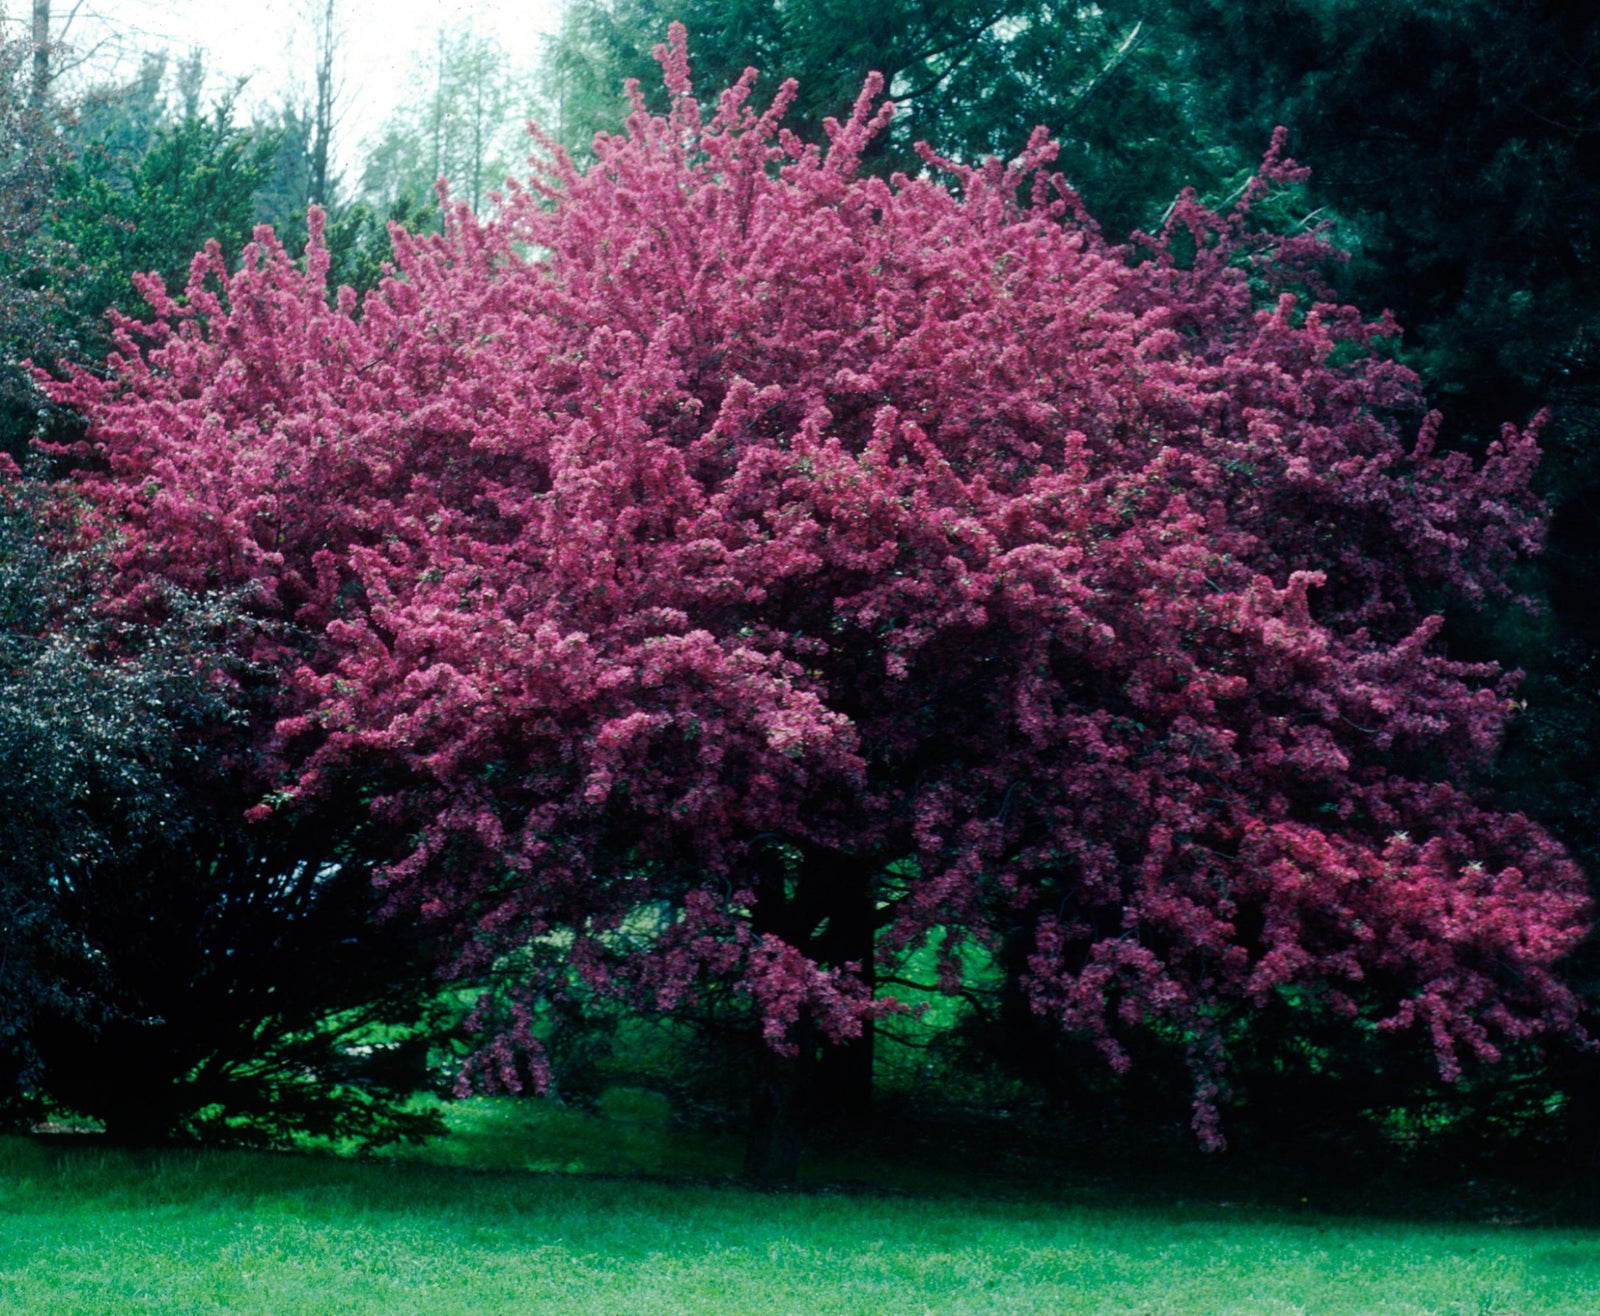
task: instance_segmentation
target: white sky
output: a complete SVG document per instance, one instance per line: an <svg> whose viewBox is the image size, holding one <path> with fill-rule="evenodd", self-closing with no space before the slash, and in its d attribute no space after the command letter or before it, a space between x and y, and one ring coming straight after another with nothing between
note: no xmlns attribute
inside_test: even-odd
<svg viewBox="0 0 1600 1316"><path fill-rule="evenodd" d="M93 55L91 70L126 75L137 69L141 50L165 48L175 60L197 45L207 51L208 92L249 76L243 110L279 103L291 87L308 88L314 44L307 0L52 0L53 37L66 25L65 40L80 52ZM558 23L562 0L336 0L338 20L344 30L342 115L333 145L346 176L359 172L361 139L373 134L402 99L415 55L430 48L438 28L470 22L477 33L494 38L518 66L531 67L537 60L543 39ZM31 0L10 0L2 6L15 22L31 13Z"/></svg>

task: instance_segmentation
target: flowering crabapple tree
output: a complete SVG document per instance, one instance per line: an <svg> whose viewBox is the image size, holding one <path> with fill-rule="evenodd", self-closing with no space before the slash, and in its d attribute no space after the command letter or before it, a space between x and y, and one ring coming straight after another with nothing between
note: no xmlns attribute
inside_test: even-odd
<svg viewBox="0 0 1600 1316"><path fill-rule="evenodd" d="M1556 967L1586 928L1585 886L1561 848L1527 818L1485 808L1463 784L1486 763L1511 711L1509 680L1444 652L1436 601L1503 595L1506 568L1539 542L1535 433L1508 427L1479 463L1439 450L1414 377L1377 349L1394 325L1315 298L1319 240L1253 232L1249 210L1270 185L1300 176L1276 141L1259 178L1227 215L1181 197L1163 233L1126 250L1105 244L1035 133L1017 162L971 166L932 157L919 177L864 178L857 161L891 114L874 79L821 145L782 127L793 84L758 114L749 73L707 115L692 95L682 27L662 51L671 114L636 112L581 173L557 151L486 220L457 209L439 237L394 232L394 274L366 299L327 290L319 219L302 266L263 229L237 272L201 253L182 301L147 282L152 323L123 323L108 376L80 372L53 390L88 418L86 474L131 609L159 579L192 591L254 588L281 683L257 750L281 785L257 812L326 808L335 782L361 781L371 814L412 838L382 876L391 903L449 931L451 974L498 972L512 982L480 1015L486 1041L465 1078L494 1085L543 1080L534 1020L542 996L582 991L669 1013L719 990L742 999L775 1058L757 1084L751 1168L782 1172L791 1156L782 1119L798 1059L820 1051L859 1082L872 1021L895 1009L874 973L936 936L945 986L958 985L963 948L1026 936L1024 988L1034 1011L1123 1064L1140 1030L1182 1039L1200 1140L1216 1146L1228 1059L1218 1018L1292 989L1351 1019L1419 1037L1447 1078L1516 1040L1576 1030L1577 1005Z"/></svg>

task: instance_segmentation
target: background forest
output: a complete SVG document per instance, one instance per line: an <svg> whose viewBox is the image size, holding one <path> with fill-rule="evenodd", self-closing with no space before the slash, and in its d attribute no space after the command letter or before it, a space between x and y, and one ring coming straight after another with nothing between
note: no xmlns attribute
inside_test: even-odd
<svg viewBox="0 0 1600 1316"><path fill-rule="evenodd" d="M53 402L35 375L114 377L129 354L117 321L164 311L147 273L176 294L207 242L229 272L263 223L298 257L313 204L326 213L327 284L365 294L392 272L391 223L415 235L441 232L448 201L494 216L508 175L523 176L529 118L585 168L629 112L622 84L636 78L652 111L672 109L652 50L681 19L703 102L754 66L760 107L789 76L799 83L785 126L819 141L877 71L897 112L860 158L867 176L918 175L920 141L954 163L1017 157L1041 123L1061 142L1057 165L1112 246L1162 231L1185 188L1218 213L1237 203L1280 124L1309 177L1269 192L1252 221L1283 240L1321 231L1349 257L1320 269L1339 300L1393 313L1402 330L1376 349L1415 371L1444 418L1439 445L1481 464L1502 427L1548 409L1536 486L1549 511L1545 551L1516 567L1515 598L1441 602L1450 658L1520 669L1516 718L1471 789L1549 830L1591 876L1600 867L1600 260L1600 24L1555 0L1110 0L1075 7L1014 0L789 5L770 0L571 0L538 68L520 69L472 29L441 29L403 110L371 141L339 143L342 50L369 35L343 31L326 0L303 95L251 120L235 96L205 97L204 52L150 51L133 79L87 84L41 22L0 26L0 446L20 471L0 493L0 1115L15 1127L84 1118L131 1142L191 1138L276 1144L313 1135L374 1145L430 1133L487 1016L516 1015L517 959L456 956L429 922L388 916L372 875L398 862L409 833L365 820L371 797L393 783L335 782L347 807L248 821L267 794L248 728L273 699L267 654L286 641L245 594L171 591L142 620L99 606L97 546L75 537L84 409ZM569 994L516 1017L550 1057L547 1076L509 1059L510 1086L544 1077L558 1099L583 1108L619 1084L666 1093L682 1120L769 1125L750 1168L783 1175L789 1158L770 1122L833 1127L870 1120L873 1108L999 1112L1163 1142L1189 1123L1193 1084L1180 1039L1151 1032L1124 1075L1101 1064L1094 1038L1047 1030L1022 991L1027 947L997 938L944 958L936 935L881 982L922 1012L878 1023L876 1050L821 1047L798 1087L776 1087L738 1002L713 996L664 1016ZM1464 1148L1569 1166L1600 1156L1600 1059L1582 1045L1528 1042L1446 1084L1430 1057L1388 1032L1351 1028L1288 990L1222 1026L1232 1059L1225 1126L1234 1145L1407 1155ZM1592 1030L1600 992L1600 945L1592 935L1562 965ZM771 880L804 885L805 857Z"/></svg>

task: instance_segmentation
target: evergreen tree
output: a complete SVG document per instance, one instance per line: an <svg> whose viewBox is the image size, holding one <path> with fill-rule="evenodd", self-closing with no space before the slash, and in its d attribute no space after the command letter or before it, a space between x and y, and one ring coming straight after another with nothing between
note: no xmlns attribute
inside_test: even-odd
<svg viewBox="0 0 1600 1316"><path fill-rule="evenodd" d="M149 312L135 288L135 276L154 272L169 283L183 283L194 252L211 240L219 242L228 259L236 261L256 222L256 195L265 178L276 144L270 134L237 124L232 99L224 98L207 115L174 120L163 117L148 125L133 114L143 106L135 101L126 117L108 116L103 136L80 147L61 183L55 234L73 247L86 270L77 300L82 312L97 321L111 308L137 316Z"/></svg>
<svg viewBox="0 0 1600 1316"><path fill-rule="evenodd" d="M800 91L787 119L803 134L820 135L823 119L854 99L869 71L881 73L898 112L888 131L870 149L866 166L876 172L921 169L914 143L924 140L945 157L975 162L990 154L1009 155L1035 126L1046 125L1062 142L1061 168L1097 217L1113 233L1154 226L1185 184L1212 190L1260 157L1266 133L1237 150L1211 136L1192 113L1184 55L1148 17L1148 7L1123 4L1064 6L1045 0L927 0L870 7L838 0L791 6L774 0L691 0L687 6L664 6L657 0L573 0L541 71L553 136L583 156L596 130L617 131L627 107L622 83L633 77L649 88L652 108L665 109L651 57L670 19L682 17L694 43L696 76L704 85L729 86L749 66L771 76L768 95L782 78L796 78Z"/></svg>
<svg viewBox="0 0 1600 1316"><path fill-rule="evenodd" d="M36 102L33 93L32 52L25 41L8 39L0 26L0 452L20 459L41 423L46 404L26 364L30 359L48 365L58 364L72 349L80 328L72 291L80 272L74 252L51 227L54 195L63 149L54 107Z"/></svg>
<svg viewBox="0 0 1600 1316"><path fill-rule="evenodd" d="M1525 585L1552 605L1542 620L1502 611L1492 618L1501 633L1476 642L1509 644L1531 677L1522 694L1530 706L1503 766L1505 789L1567 837L1590 866L1600 863L1600 620L1591 585L1600 562L1600 207L1600 25L1581 7L1550 0L1434 0L1376 5L1359 0L1282 0L1250 5L1192 0L1165 5L1159 19L1205 70L1203 112L1237 140L1286 123L1297 153L1311 164L1310 197L1340 217L1341 235L1356 255L1339 280L1343 295L1395 309L1406 330L1402 351L1453 416L1448 441L1472 448L1492 440L1501 419L1552 407L1542 485L1554 508L1549 547ZM1466 641L1482 624L1457 628Z"/></svg>

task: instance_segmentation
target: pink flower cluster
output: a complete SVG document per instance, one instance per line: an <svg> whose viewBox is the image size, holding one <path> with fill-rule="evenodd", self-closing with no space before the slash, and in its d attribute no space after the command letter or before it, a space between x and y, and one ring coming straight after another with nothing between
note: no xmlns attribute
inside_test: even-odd
<svg viewBox="0 0 1600 1316"><path fill-rule="evenodd" d="M263 230L238 273L203 252L181 302L148 285L155 323L122 323L111 371L52 385L90 421L91 492L130 607L156 577L196 590L253 587L259 609L286 624L258 654L280 670L279 721L260 730L259 751L287 786L276 807L314 808L332 776L371 772L376 814L416 835L385 878L395 899L452 929L457 968L522 962L669 1010L712 982L743 992L778 1045L802 1017L839 1039L888 1006L823 931L781 917L786 889L751 877L763 847L845 857L871 886L880 954L892 957L942 927L983 942L1020 923L1038 929L1026 985L1038 1010L1123 1058L1119 1036L1159 1018L1193 1035L1199 1127L1210 1137L1222 1063L1215 1007L1309 985L1340 1009L1425 1033L1446 1074L1516 1038L1574 1027L1575 1003L1554 968L1586 927L1585 886L1556 843L1524 818L1489 812L1458 784L1488 760L1512 706L1497 670L1450 660L1423 599L1499 595L1506 565L1539 543L1535 434L1510 429L1479 463L1438 451L1413 377L1374 346L1394 326L1315 299L1320 243L1252 232L1248 209L1268 184L1297 176L1276 142L1257 186L1226 216L1183 198L1164 233L1124 250L1102 240L1036 134L1014 164L930 161L919 177L863 177L859 156L888 114L873 84L821 147L780 126L791 85L758 115L747 76L707 118L691 94L682 34L662 54L674 105L668 118L637 111L581 174L558 151L487 220L457 210L441 238L394 232L394 274L363 301L327 290L319 219L302 268Z"/></svg>

